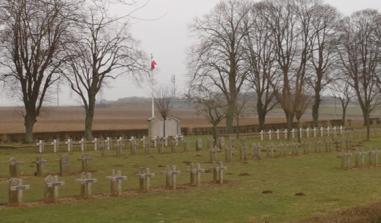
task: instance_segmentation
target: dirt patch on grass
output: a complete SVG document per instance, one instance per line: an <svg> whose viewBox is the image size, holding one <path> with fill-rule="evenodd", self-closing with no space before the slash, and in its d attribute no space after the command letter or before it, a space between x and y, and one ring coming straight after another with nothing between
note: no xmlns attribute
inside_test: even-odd
<svg viewBox="0 0 381 223"><path fill-rule="evenodd" d="M295 196L307 196L302 192L297 192L299 193L295 193Z"/></svg>
<svg viewBox="0 0 381 223"><path fill-rule="evenodd" d="M301 221L298 223L332 223L330 222L339 223L381 223L381 202L367 206L357 207L341 211L331 214L324 216L320 216Z"/></svg>

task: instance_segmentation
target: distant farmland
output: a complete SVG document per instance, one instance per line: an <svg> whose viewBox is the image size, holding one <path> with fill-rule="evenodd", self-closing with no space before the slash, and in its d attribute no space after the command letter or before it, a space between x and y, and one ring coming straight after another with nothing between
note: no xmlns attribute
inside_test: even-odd
<svg viewBox="0 0 381 223"><path fill-rule="evenodd" d="M146 102L134 102L132 103L126 103L119 105L115 104L105 105L97 107L94 122L94 130L110 130L143 129L147 128L147 120L151 115L150 104ZM81 107L48 107L43 109L41 114L35 127L35 132L75 131L83 130L84 115ZM2 107L0 110L0 133L22 133L24 129L23 125L22 108L10 107ZM175 106L173 115L181 119L183 127L205 127L209 125L206 119L188 106ZM321 119L340 119L341 115L341 111L339 107L336 108L336 115L334 106L323 105L321 112ZM246 113L240 120L241 125L250 125L258 123L254 112L254 108L251 106ZM279 123L285 121L283 113L280 109L276 109L268 117L268 123ZM356 120L361 120L361 113L359 108L352 106L349 110L349 118ZM311 116L308 110L303 120L311 120ZM379 114L378 110L375 115Z"/></svg>

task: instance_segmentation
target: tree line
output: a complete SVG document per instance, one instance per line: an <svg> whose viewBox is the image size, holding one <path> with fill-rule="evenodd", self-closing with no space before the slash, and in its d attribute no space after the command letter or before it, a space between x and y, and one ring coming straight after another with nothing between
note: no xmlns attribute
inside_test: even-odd
<svg viewBox="0 0 381 223"><path fill-rule="evenodd" d="M137 47L137 41L133 39L129 31L129 24L128 15L114 16L110 11L110 5L115 4L124 4L133 9L139 7L136 1L122 0L0 0L0 50L1 80L5 82L8 87L23 103L24 111L25 141L29 143L33 142L33 128L44 104L51 94L52 87L60 81L66 82L81 101L85 112L85 135L87 139L92 139L92 126L97 94L104 88L108 81L116 78L120 75L147 72L147 66L146 55Z"/></svg>
<svg viewBox="0 0 381 223"><path fill-rule="evenodd" d="M247 92L255 92L255 98L249 99L254 102L260 128L264 128L267 114L277 105L283 110L289 131L293 128L295 122L300 126L300 121L308 108L312 109L312 119L317 127L319 123L319 112L323 94L328 94L338 98L343 109L343 122L345 123L347 106L351 100L356 100L360 106L369 139L370 123L370 116L380 102L381 52L381 15L376 9L368 9L355 12L349 16L344 16L334 7L318 0L265 0L258 2L243 0L228 0L219 2L210 13L195 19L190 29L197 39L189 52L189 61L188 65L191 76L188 97L199 106L215 128L225 118L227 130L234 128L234 120L239 118L239 114Z"/></svg>

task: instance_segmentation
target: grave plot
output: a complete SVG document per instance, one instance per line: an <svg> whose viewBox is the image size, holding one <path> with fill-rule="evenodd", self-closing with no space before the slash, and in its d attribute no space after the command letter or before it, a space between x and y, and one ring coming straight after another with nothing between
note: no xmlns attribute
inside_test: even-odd
<svg viewBox="0 0 381 223"><path fill-rule="evenodd" d="M375 196L374 192L379 181L377 168L367 168L368 163L377 163L378 159L374 158L376 151L364 144L363 155L356 161L356 148L346 149L346 144L357 144L353 142L315 141L305 141L301 144L286 141L272 142L261 142L245 139L240 142L226 138L214 147L203 137L187 139L187 150L183 150L180 141L176 150L170 148L177 144L169 140L167 146L159 153L157 148L152 147L147 151L140 140L135 140L139 145L133 153L127 138L118 156L116 139L107 150L107 143L103 146L103 140L99 139L97 151L89 143L83 152L80 144L72 146L70 152L62 144L56 153L52 151L46 152L47 145L42 153L33 149L8 152L0 152L3 162L0 162L0 204L0 208L7 208L9 185L7 181L11 174L24 181L18 185L23 198L16 204L23 207L43 206L45 201L59 203L52 209L61 210L61 203L69 203L79 208L91 211L91 207L96 207L105 203L116 202L135 215L138 222L142 220L143 210L139 210L139 202L143 202L148 211L154 211L151 199L171 198L170 204L163 209L167 216L181 216L184 212L171 211L167 208L181 204L188 210L201 206L207 206L212 212L215 208L225 212L230 208L229 203L247 204L250 210L243 208L237 217L241 223L252 217L269 215L261 209L261 205L274 205L282 210L281 206L286 207L296 202L307 210L304 215L298 215L297 208L292 208L285 218L298 216L303 219L306 214L313 214L315 209L325 209L325 201L314 202L311 208L311 200L318 200L324 197L329 200L339 199L329 205L339 207L343 206L340 200L351 196L351 202L345 203L350 207ZM351 166L364 165L363 171L342 171L337 155L352 152ZM351 186L353 177L360 180L353 188L365 188L373 193L364 192L360 197L355 197L348 191L342 191L342 184ZM37 161L46 160L43 164L43 171L37 176ZM285 216L276 214L269 217L273 222ZM197 141L204 145L196 150ZM213 199L213 208L207 203ZM375 176L369 182L369 175ZM150 222L156 220L148 217ZM99 211L106 216L107 212ZM265 191L271 191L271 193L261 193ZM305 196L295 196L301 193ZM69 209L75 213L76 209ZM340 181L340 185L334 183Z"/></svg>

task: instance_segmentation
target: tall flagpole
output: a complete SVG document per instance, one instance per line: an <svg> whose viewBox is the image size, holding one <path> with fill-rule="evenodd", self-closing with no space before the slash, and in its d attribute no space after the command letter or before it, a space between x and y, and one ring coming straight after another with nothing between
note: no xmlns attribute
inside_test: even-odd
<svg viewBox="0 0 381 223"><path fill-rule="evenodd" d="M152 99L151 104L152 102L151 106L151 110L152 114L151 114L152 116L150 117L155 118L155 112L154 97L154 78L153 73L154 69L152 69L152 63L151 65L151 73L150 71L151 75L150 73L151 77L151 93ZM151 64L153 61L153 57L151 54Z"/></svg>
<svg viewBox="0 0 381 223"><path fill-rule="evenodd" d="M152 93L151 91L152 97L152 103L151 107L152 113L152 118L156 117L155 116L155 112L154 97L154 81L153 74L153 70L151 70L151 89Z"/></svg>

